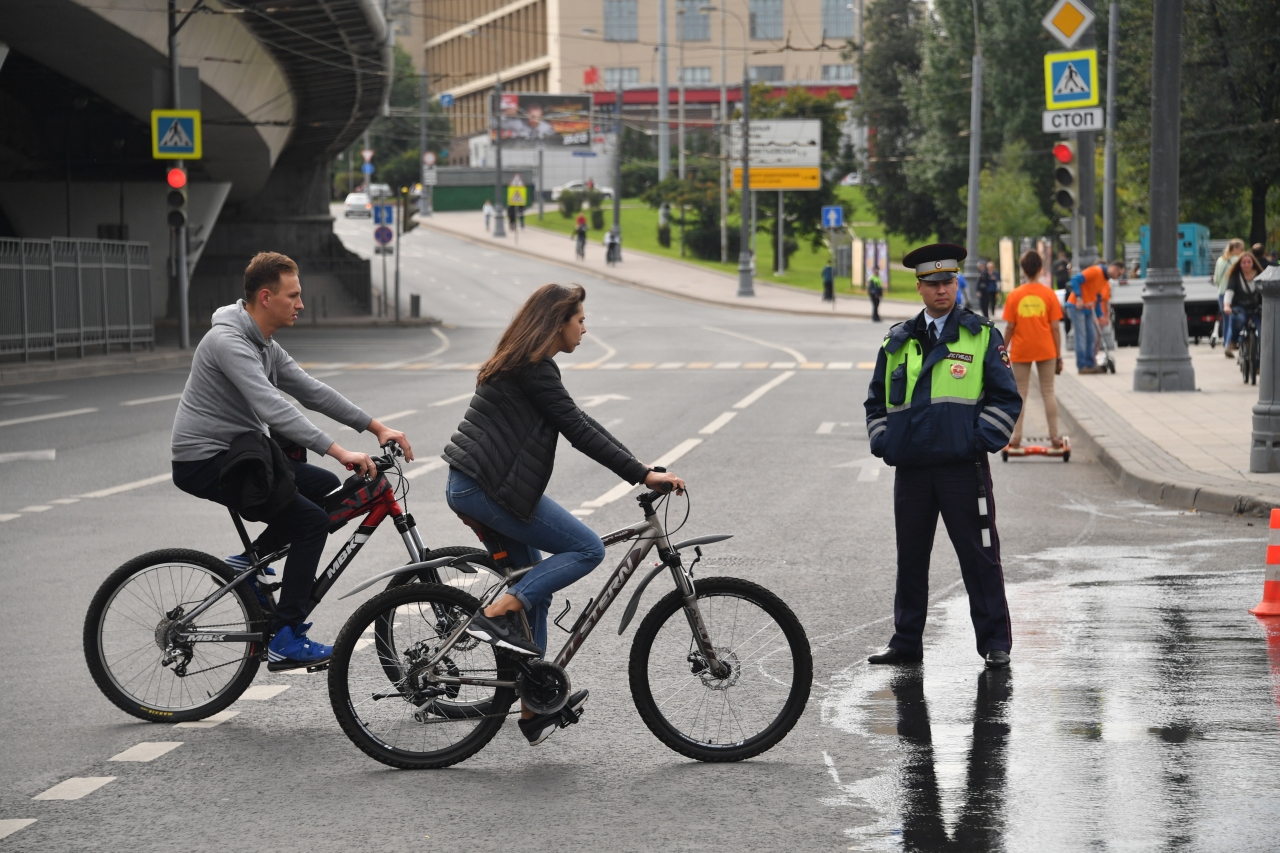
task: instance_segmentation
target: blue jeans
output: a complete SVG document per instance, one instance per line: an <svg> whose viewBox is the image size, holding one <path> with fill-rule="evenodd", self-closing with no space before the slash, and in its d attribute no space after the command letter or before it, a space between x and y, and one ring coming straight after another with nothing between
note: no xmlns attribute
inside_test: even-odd
<svg viewBox="0 0 1280 853"><path fill-rule="evenodd" d="M1094 367L1095 334L1093 314L1089 308L1081 308L1072 303L1068 302L1066 306L1073 330L1077 368Z"/></svg>
<svg viewBox="0 0 1280 853"><path fill-rule="evenodd" d="M513 565L520 567L538 564L508 591L522 603L532 627L535 641L543 650L547 649L547 617L554 592L570 585L590 573L605 557L605 549L600 537L578 519L550 498L542 495L530 522L521 521L486 495L479 484L465 474L451 468L446 487L446 499L450 508L496 531L508 540L508 552ZM540 563L541 551L548 551L551 555Z"/></svg>

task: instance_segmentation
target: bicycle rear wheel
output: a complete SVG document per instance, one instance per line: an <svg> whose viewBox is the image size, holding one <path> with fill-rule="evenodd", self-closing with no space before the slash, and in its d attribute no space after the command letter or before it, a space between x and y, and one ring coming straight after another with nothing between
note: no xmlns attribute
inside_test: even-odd
<svg viewBox="0 0 1280 853"><path fill-rule="evenodd" d="M728 677L714 678L695 644L679 590L673 590L650 611L637 630L630 654L630 684L637 711L654 735L675 751L698 760L720 762L743 760L764 752L782 740L801 716L812 687L812 656L804 629L786 604L760 585L734 578L710 578L696 582L697 604L719 658L732 667Z"/></svg>
<svg viewBox="0 0 1280 853"><path fill-rule="evenodd" d="M225 562L204 553L182 549L167 549L138 556L120 567L105 580L93 598L84 622L83 639L86 661L93 678L106 697L125 712L144 720L172 723L202 719L226 708L248 688L258 670L260 647L256 643L193 642L181 648L183 658L166 666L161 662L168 643L165 629L179 610L189 612L237 574ZM191 632L214 633L263 631L266 621L256 600L242 584L222 597L191 624Z"/></svg>
<svg viewBox="0 0 1280 853"><path fill-rule="evenodd" d="M335 644L328 677L331 706L342 729L363 752L386 765L406 769L441 768L463 761L483 748L499 731L516 696L513 689L464 685L432 686L423 677L424 665L460 623L479 607L477 599L453 588L435 584L409 583L374 597L357 610L343 627ZM455 645L441 662L442 670L450 675L514 681L515 675L511 660L491 646L468 637Z"/></svg>

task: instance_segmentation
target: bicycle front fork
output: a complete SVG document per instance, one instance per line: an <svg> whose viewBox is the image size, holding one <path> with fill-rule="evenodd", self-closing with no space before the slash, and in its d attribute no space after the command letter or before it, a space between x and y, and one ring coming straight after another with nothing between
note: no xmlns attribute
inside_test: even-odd
<svg viewBox="0 0 1280 853"><path fill-rule="evenodd" d="M712 675L718 678L727 678L731 671L730 665L720 660L716 653L710 634L697 602L696 590L691 573L680 564L677 556L676 564L671 567L684 603L684 612L692 632L697 650L706 661Z"/></svg>

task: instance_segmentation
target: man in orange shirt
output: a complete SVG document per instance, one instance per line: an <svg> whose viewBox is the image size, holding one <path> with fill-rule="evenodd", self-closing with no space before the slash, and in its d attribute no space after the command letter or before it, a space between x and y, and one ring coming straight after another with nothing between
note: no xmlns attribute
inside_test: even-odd
<svg viewBox="0 0 1280 853"><path fill-rule="evenodd" d="M1053 448L1063 447L1058 428L1058 409L1054 392L1054 376L1062 370L1060 331L1059 325L1063 315L1056 293L1037 280L1042 268L1042 259L1037 251L1027 251L1020 260L1024 283L1012 291L1007 298L1003 315L1006 322L1005 336L1016 384L1024 404L1011 436L1009 448L1019 448L1032 369L1036 368Z"/></svg>
<svg viewBox="0 0 1280 853"><path fill-rule="evenodd" d="M1104 290L1109 294L1108 276L1118 278L1124 274L1123 264L1113 261L1106 269L1101 265L1090 266L1072 276L1068 283L1070 294L1068 298L1068 316L1073 328L1078 374L1091 374L1101 372L1096 366L1094 355L1096 348L1093 317L1102 318L1102 303Z"/></svg>

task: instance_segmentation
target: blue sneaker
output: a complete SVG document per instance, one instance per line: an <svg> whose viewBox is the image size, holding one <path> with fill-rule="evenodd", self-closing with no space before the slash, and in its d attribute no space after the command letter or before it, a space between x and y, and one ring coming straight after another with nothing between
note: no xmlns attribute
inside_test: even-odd
<svg viewBox="0 0 1280 853"><path fill-rule="evenodd" d="M313 623L304 623L296 627L282 627L268 645L268 671L276 671L327 664L332 655L332 647L310 639L305 635Z"/></svg>
<svg viewBox="0 0 1280 853"><path fill-rule="evenodd" d="M274 601L269 599L268 593L261 589L260 584L268 582L266 576L274 577L276 573L275 569L269 566L265 566L260 568L257 574L248 578L245 582L253 592L263 609L269 611L273 609ZM241 572L250 567L251 563L244 554L227 557L224 561L236 571Z"/></svg>

